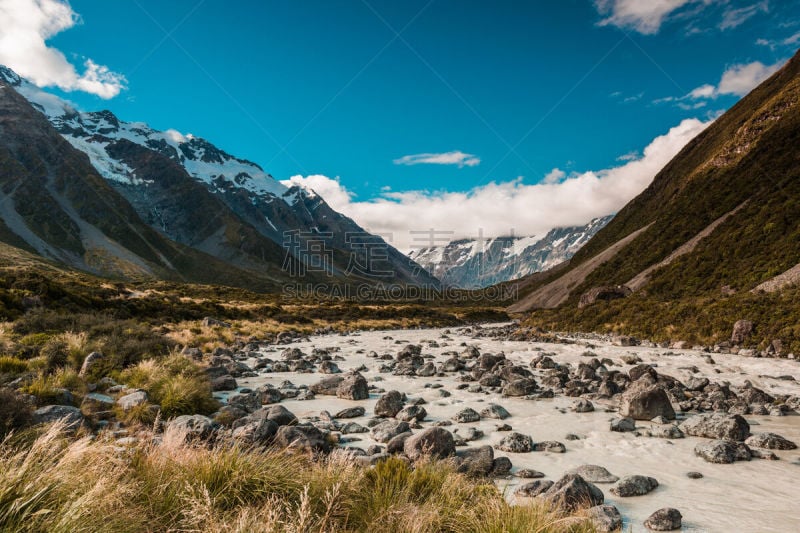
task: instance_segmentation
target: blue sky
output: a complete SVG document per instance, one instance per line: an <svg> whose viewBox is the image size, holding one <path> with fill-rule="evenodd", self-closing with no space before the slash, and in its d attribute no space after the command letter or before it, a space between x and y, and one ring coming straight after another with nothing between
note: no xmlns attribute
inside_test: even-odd
<svg viewBox="0 0 800 533"><path fill-rule="evenodd" d="M800 46L800 3L771 1L639 0L529 2L329 0L325 1L177 1L123 0L112 2L73 0L70 5L81 21L46 38L46 45L61 52L81 76L87 58L124 77L119 94L107 100L80 90L60 93L86 110L109 108L124 120L142 120L159 129L172 128L207 138L230 153L258 162L277 178L314 175L336 178L350 202L366 202L390 191L427 195L472 191L493 183L516 183L514 187L560 181L592 171L598 173L642 157L642 149L687 118L705 123L732 104ZM0 4L24 4L32 0L0 0Z"/></svg>

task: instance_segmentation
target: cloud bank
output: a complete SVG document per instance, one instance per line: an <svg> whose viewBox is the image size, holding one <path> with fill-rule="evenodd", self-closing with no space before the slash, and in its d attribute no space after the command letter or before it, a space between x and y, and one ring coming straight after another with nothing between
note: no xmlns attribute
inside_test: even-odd
<svg viewBox="0 0 800 533"><path fill-rule="evenodd" d="M74 65L69 62L61 51L47 45L46 41L55 35L76 25L81 20L67 2L59 0L0 0L0 63L9 67L23 77L39 86L55 86L67 91L83 91L107 99L114 97L125 87L126 80L122 75L114 72L90 59L83 61L84 72L79 74Z"/></svg>
<svg viewBox="0 0 800 533"><path fill-rule="evenodd" d="M456 150L456 151L441 153L426 153L406 155L393 161L396 165L436 164L443 165L455 165L461 168L465 166L471 167L479 165L481 160L477 156Z"/></svg>
<svg viewBox="0 0 800 533"><path fill-rule="evenodd" d="M531 185L523 183L522 178L500 183L492 182L465 192L432 192L426 191L384 192L381 197L359 202L339 181L322 175L296 176L282 183L310 187L328 201L333 208L352 218L368 231L380 234L403 252L425 245L428 237L410 234L410 231L434 230L447 233L447 239L475 237L480 233L485 237L508 235L542 235L554 227L585 224L593 218L616 212L649 185L656 173L690 140L711 123L695 119L686 119L666 133L656 138L643 150L642 155L613 168L568 175L560 169L553 169L541 183ZM437 244L442 235L438 233Z"/></svg>

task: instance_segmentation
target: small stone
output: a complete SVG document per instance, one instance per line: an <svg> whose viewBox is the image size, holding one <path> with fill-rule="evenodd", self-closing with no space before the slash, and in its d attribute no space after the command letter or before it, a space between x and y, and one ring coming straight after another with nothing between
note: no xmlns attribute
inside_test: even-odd
<svg viewBox="0 0 800 533"><path fill-rule="evenodd" d="M702 473L694 471L691 471L686 474L687 478L694 479L700 479L704 477Z"/></svg>
<svg viewBox="0 0 800 533"><path fill-rule="evenodd" d="M478 422L481 418L478 412L471 408L468 407L458 412L453 418L454 421L460 423L465 423Z"/></svg>
<svg viewBox="0 0 800 533"><path fill-rule="evenodd" d="M534 444L531 437L517 432L512 432L504 437L495 447L499 450L514 453L526 453L531 452L534 448Z"/></svg>

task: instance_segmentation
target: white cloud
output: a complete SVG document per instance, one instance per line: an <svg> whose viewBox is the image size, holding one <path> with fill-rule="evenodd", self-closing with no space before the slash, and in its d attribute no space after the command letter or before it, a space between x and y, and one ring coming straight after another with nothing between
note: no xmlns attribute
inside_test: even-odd
<svg viewBox="0 0 800 533"><path fill-rule="evenodd" d="M681 97L670 96L654 100L655 104L672 102L679 107L686 110L699 109L707 104L703 100L714 99L722 95L744 96L774 73L781 68L785 61L780 61L772 65L765 65L758 60L747 64L736 64L726 69L717 85L705 84L698 87ZM692 101L687 104L687 100Z"/></svg>
<svg viewBox="0 0 800 533"><path fill-rule="evenodd" d="M663 135L656 138L645 148L641 156L616 167L562 176L561 181L528 185L519 178L508 182L492 183L464 192L434 192L422 191L388 192L377 198L365 201L354 201L353 196L338 180L323 176L293 177L285 182L307 185L325 198L331 205L370 231L392 236L391 242L405 252L420 244L408 231L433 229L452 232L450 238L475 237L481 230L486 237L504 235L540 235L554 227L584 224L593 218L616 212L646 187L655 175L685 144L699 133L710 123L694 119L686 119ZM547 176L558 176L559 169L554 169Z"/></svg>
<svg viewBox="0 0 800 533"><path fill-rule="evenodd" d="M542 183L547 184L553 184L561 182L566 176L566 172L558 168L554 168L547 174L546 174L542 180Z"/></svg>
<svg viewBox="0 0 800 533"><path fill-rule="evenodd" d="M106 99L116 96L125 86L126 81L123 75L114 72L90 59L83 61L84 71L81 75L60 50L47 46L46 41L55 35L74 26L80 19L67 2L62 0L0 0L0 63L10 67L20 75L39 86L56 86L67 91L77 90L91 93Z"/></svg>
<svg viewBox="0 0 800 533"><path fill-rule="evenodd" d="M394 164L401 165L431 164L450 165L455 165L461 168L465 166L473 167L479 165L481 160L477 156L456 150L456 151L441 153L426 153L407 155L394 160Z"/></svg>
<svg viewBox="0 0 800 533"><path fill-rule="evenodd" d="M717 94L731 94L741 96L746 94L778 70L784 64L781 62L768 66L758 61L746 64L733 65L724 72L717 88Z"/></svg>
<svg viewBox="0 0 800 533"><path fill-rule="evenodd" d="M657 34L662 24L672 13L690 3L696 2L698 0L595 0L595 6L600 15L608 15L605 19L601 20L598 24L602 26L611 25L623 28L630 28L646 35Z"/></svg>
<svg viewBox="0 0 800 533"><path fill-rule="evenodd" d="M724 11L722 20L719 26L720 30L724 30L736 28L760 12L769 12L769 5L767 0L765 0L755 4L736 9L728 8Z"/></svg>

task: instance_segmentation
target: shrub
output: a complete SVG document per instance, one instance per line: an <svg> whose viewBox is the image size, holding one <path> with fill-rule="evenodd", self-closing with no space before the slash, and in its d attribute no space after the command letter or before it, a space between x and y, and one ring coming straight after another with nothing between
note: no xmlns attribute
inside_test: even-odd
<svg viewBox="0 0 800 533"><path fill-rule="evenodd" d="M0 374L19 374L28 371L28 363L25 361L15 357L9 356L0 356Z"/></svg>
<svg viewBox="0 0 800 533"><path fill-rule="evenodd" d="M5 437L8 433L22 428L31 423L33 410L29 403L24 400L19 394L8 388L0 388L0 437Z"/></svg>

